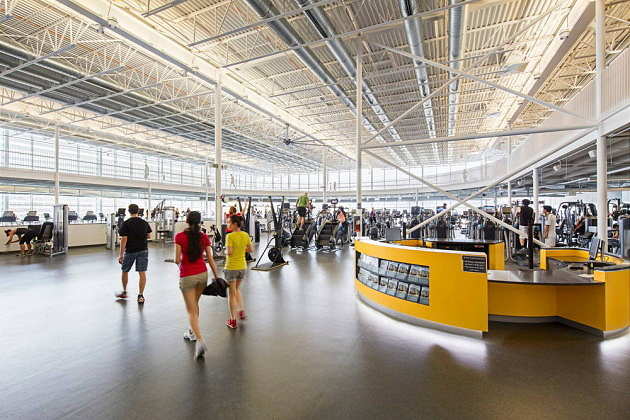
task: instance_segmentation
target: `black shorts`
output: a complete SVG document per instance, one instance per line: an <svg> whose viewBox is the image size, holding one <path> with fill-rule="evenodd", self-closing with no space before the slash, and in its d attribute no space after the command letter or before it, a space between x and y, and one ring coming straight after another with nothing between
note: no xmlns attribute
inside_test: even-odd
<svg viewBox="0 0 630 420"><path fill-rule="evenodd" d="M307 211L306 207L297 207L297 211L299 216L302 217L306 217Z"/></svg>
<svg viewBox="0 0 630 420"><path fill-rule="evenodd" d="M20 237L19 244L21 245L25 244L29 244L36 236L36 233L32 231L28 231Z"/></svg>

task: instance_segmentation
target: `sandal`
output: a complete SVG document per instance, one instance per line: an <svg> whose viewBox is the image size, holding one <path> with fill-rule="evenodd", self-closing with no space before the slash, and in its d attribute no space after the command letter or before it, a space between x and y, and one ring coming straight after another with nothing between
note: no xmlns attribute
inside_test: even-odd
<svg viewBox="0 0 630 420"><path fill-rule="evenodd" d="M143 304L145 303L145 299L143 295L139 294L137 299L137 303L139 304Z"/></svg>

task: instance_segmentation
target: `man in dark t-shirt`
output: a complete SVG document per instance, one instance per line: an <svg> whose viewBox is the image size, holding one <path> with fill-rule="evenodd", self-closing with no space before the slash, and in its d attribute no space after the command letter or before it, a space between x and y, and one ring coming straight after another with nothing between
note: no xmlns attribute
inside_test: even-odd
<svg viewBox="0 0 630 420"><path fill-rule="evenodd" d="M143 304L145 301L143 294L146 283L146 274L148 263L148 246L147 241L152 231L149 224L139 216L139 207L135 204L130 204L128 210L130 214L130 218L124 221L118 231L120 238L120 253L118 261L121 265L123 291L116 294L117 298L122 299L127 298L127 292L128 274L134 264L139 275L139 292L137 300L139 304Z"/></svg>
<svg viewBox="0 0 630 420"><path fill-rule="evenodd" d="M525 247L525 242L528 237L528 227L534 223L534 210L529 206L531 202L527 199L522 200L522 205L519 212L519 230L521 231L520 240L521 246Z"/></svg>

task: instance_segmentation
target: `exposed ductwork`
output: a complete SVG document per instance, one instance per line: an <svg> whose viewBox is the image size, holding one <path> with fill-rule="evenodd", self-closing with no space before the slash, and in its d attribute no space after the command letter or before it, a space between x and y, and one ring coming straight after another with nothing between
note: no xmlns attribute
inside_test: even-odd
<svg viewBox="0 0 630 420"><path fill-rule="evenodd" d="M449 9L449 65L455 69L460 69L462 52L464 20L464 6ZM459 99L459 79L455 79L449 86L448 109L448 122L447 135L450 136L454 135L456 130L457 106ZM457 4L460 0L450 0L451 5ZM454 74L450 73L450 77L453 78Z"/></svg>
<svg viewBox="0 0 630 420"><path fill-rule="evenodd" d="M341 102L350 108L352 112L356 114L356 106L346 93L339 87L333 78L307 47L297 48L293 51L305 65L328 87ZM304 42L284 18L266 23L289 47L296 47ZM336 40L327 40L326 44L350 78L356 78L356 69L352 60L341 43ZM318 32L324 38L328 38L333 32L329 22L319 8L315 7L304 12ZM281 13L267 0L243 0L264 20L278 15ZM388 124L389 120L369 88L364 83L364 92L371 107L381 121ZM376 128L364 117L363 124L369 132L377 132ZM393 127L389 132L395 140L401 139ZM310 4L310 0L296 0L301 7ZM400 159L406 161L399 149L394 149ZM379 140L384 141L381 136Z"/></svg>
<svg viewBox="0 0 630 420"><path fill-rule="evenodd" d="M351 78L356 80L356 71L355 62L350 55L341 41L337 39L328 39L325 41L329 50L340 64L346 74ZM331 23L325 13L318 6L303 12L319 35L324 39L333 37L336 33ZM364 79L362 89L368 104L384 126L391 122L367 83ZM392 126L387 130L392 138L396 141L400 141L401 139L396 129ZM298 7L305 7L313 4L314 0L295 0ZM400 150L395 150L396 153L403 161L407 161L404 155L400 153Z"/></svg>
<svg viewBox="0 0 630 420"><path fill-rule="evenodd" d="M421 19L417 17L405 20L404 24L407 40L412 54L420 57L424 57L423 41L424 37ZM425 63L415 60L413 62L417 81L420 93L423 99L431 94L428 76ZM423 110L426 122L428 138L434 138L437 136L433 111L432 101L430 100L423 103ZM420 11L416 0L399 0L399 6L403 17L407 17ZM433 146L436 157L438 157L437 150L438 147L435 143Z"/></svg>

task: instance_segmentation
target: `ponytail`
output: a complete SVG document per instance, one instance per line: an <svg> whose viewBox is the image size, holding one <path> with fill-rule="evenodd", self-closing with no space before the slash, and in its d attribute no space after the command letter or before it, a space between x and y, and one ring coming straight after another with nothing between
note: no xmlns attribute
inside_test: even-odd
<svg viewBox="0 0 630 420"><path fill-rule="evenodd" d="M187 255L189 261L193 262L199 259L203 252L201 244L201 216L199 212L193 211L188 214L186 220L189 226L185 231L188 240Z"/></svg>

